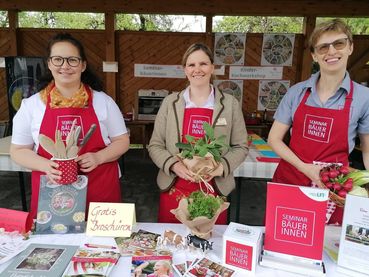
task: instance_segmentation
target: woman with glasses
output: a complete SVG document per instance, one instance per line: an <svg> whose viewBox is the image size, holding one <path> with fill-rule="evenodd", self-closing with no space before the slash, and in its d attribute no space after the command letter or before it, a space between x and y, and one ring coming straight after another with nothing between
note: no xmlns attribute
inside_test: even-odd
<svg viewBox="0 0 369 277"><path fill-rule="evenodd" d="M120 110L112 98L103 92L101 84L95 75L89 70L83 46L80 42L69 34L59 34L51 39L47 48L48 54L47 64L49 71L41 84L40 92L22 101L21 107L15 116L13 122L12 142L10 151L12 159L22 166L32 170L32 184L31 215L35 217L37 209L40 175L47 175L51 182L56 183L61 179L61 172L58 168L58 164L49 158L53 156L39 145L39 134L43 134L55 140L55 134L58 129L64 142L73 124L81 127L80 142L92 125L96 123L96 129L86 144L81 148L76 159L79 165L80 174L88 175L87 208L89 202L121 202L119 175L120 174L117 159L129 149L129 136Z"/></svg>
<svg viewBox="0 0 369 277"><path fill-rule="evenodd" d="M352 81L346 69L348 60L353 51L353 38L348 26L338 19L334 19L317 25L310 38L310 50L313 58L319 65L320 71L313 75L307 80L292 86L282 100L274 116L275 120L269 133L268 142L273 149L282 159L274 175L273 181L277 182L307 186L311 186L311 182L320 184L319 174L321 166L313 164L314 161L325 162L338 162L348 166L348 157L355 145L355 137L359 135L363 152L364 165L369 170L369 89ZM329 223L342 223L343 209L336 207L335 211L330 218ZM291 139L288 146L283 142L284 137L291 127Z"/></svg>

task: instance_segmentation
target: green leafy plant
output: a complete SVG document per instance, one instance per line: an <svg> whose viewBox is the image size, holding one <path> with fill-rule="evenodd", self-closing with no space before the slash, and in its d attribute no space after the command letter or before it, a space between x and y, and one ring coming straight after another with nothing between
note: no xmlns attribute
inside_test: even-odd
<svg viewBox="0 0 369 277"><path fill-rule="evenodd" d="M229 146L225 142L225 134L215 139L214 130L209 123L205 122L204 121L203 126L205 134L202 138L196 138L190 135L186 135L187 144L182 142L176 143L176 147L182 150L181 155L184 158L192 159L195 156L205 157L206 153L211 153L213 156L215 161L219 162L221 158L221 152L223 148L227 148Z"/></svg>
<svg viewBox="0 0 369 277"><path fill-rule="evenodd" d="M187 199L188 203L188 211L190 215L191 220L195 218L200 216L204 216L210 219L214 217L215 214L224 202L223 198L222 197L205 194L201 191L195 191L191 193Z"/></svg>

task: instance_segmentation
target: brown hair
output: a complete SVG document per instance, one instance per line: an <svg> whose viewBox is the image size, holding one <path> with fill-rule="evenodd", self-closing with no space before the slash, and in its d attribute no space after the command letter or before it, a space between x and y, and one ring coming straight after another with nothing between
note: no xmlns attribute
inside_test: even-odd
<svg viewBox="0 0 369 277"><path fill-rule="evenodd" d="M353 41L353 38L352 33L348 25L344 23L341 19L334 19L322 22L316 26L310 37L309 42L309 47L312 54L314 51L314 47L315 47L318 40L324 33L332 31L333 32L340 32L346 34L351 45Z"/></svg>
<svg viewBox="0 0 369 277"><path fill-rule="evenodd" d="M182 65L185 66L188 58L192 53L197 51L200 50L204 52L209 58L212 64L214 63L213 53L212 52L209 48L209 47L204 44L200 43L197 43L193 44L187 49L182 58Z"/></svg>

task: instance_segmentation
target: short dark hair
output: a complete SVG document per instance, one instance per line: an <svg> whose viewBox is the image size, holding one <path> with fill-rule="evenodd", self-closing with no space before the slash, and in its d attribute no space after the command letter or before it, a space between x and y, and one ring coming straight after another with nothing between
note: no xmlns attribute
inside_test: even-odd
<svg viewBox="0 0 369 277"><path fill-rule="evenodd" d="M59 42L68 42L77 48L80 56L83 62L86 62L86 69L82 72L81 77L81 82L89 86L93 89L98 91L102 91L103 89L101 81L96 75L89 67L85 53L84 48L81 42L74 37L69 33L59 33L52 37L48 43L47 50L47 60L50 56L53 45ZM53 79L52 73L48 70L46 74L40 78L39 90L44 89Z"/></svg>

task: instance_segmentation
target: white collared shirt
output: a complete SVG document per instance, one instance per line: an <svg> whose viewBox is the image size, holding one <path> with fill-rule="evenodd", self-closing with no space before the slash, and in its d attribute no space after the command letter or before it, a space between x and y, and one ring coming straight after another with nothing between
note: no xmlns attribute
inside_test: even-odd
<svg viewBox="0 0 369 277"><path fill-rule="evenodd" d="M185 108L203 108L214 109L215 99L214 87L211 84L211 91L205 103L200 107L198 106L190 100L190 87L188 86L185 91L183 95L185 102Z"/></svg>

